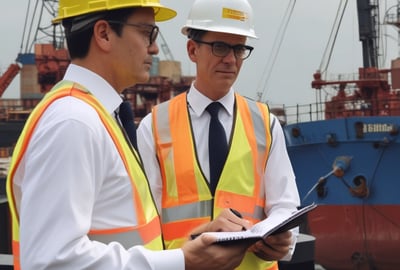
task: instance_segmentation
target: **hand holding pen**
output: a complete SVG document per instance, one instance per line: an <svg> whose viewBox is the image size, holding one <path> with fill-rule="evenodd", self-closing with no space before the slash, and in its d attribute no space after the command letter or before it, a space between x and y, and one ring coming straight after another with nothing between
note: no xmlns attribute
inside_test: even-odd
<svg viewBox="0 0 400 270"><path fill-rule="evenodd" d="M219 216L217 216L214 220L195 229L191 234L191 238L193 239L203 232L209 232L230 231L230 232L237 231L246 230L251 227L252 224L248 221L242 218L242 215L236 210L227 208L222 211Z"/></svg>

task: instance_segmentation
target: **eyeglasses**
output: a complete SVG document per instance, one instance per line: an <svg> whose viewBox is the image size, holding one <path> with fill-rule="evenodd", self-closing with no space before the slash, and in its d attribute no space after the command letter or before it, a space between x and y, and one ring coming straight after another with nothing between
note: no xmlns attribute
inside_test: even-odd
<svg viewBox="0 0 400 270"><path fill-rule="evenodd" d="M251 53L254 48L250 46L241 44L233 45L228 44L224 42L217 41L213 42L207 42L193 39L195 42L208 45L212 47L212 52L215 56L220 57L224 57L228 55L232 49L234 53L235 57L243 60L249 57Z"/></svg>
<svg viewBox="0 0 400 270"><path fill-rule="evenodd" d="M139 28L143 29L147 29L143 32L148 33L149 46L151 46L156 40L158 36L159 31L159 27L155 25L142 23L134 24L136 23L128 23L120 21L116 21L110 20L112 21L107 21L112 24L117 24L130 26Z"/></svg>

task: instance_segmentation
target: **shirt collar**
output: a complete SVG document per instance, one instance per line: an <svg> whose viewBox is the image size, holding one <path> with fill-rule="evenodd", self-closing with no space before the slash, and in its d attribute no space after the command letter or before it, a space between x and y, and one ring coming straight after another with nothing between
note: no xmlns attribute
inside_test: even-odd
<svg viewBox="0 0 400 270"><path fill-rule="evenodd" d="M122 101L122 99L118 92L105 80L97 74L83 67L74 64L70 64L64 76L64 80L72 81L77 83L83 86L89 90L100 102L107 110L111 114L118 108Z"/></svg>
<svg viewBox="0 0 400 270"><path fill-rule="evenodd" d="M206 108L213 100L210 99L204 95L198 90L195 87L193 82L187 95L187 98L188 104L192 109L197 116L199 116L204 112ZM235 96L234 95L234 90L231 88L227 94L223 97L217 101L221 103L225 109L227 113L231 116L233 115L234 105Z"/></svg>

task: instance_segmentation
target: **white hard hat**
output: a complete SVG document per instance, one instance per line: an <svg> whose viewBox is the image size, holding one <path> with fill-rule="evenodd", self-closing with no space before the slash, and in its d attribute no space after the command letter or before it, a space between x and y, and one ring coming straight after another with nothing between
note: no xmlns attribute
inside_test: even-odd
<svg viewBox="0 0 400 270"><path fill-rule="evenodd" d="M217 32L228 33L245 36L252 38L258 38L255 34L253 20L253 12L251 7L247 0L195 0L190 11L186 24L181 30L184 35L188 35L188 29L193 29Z"/></svg>

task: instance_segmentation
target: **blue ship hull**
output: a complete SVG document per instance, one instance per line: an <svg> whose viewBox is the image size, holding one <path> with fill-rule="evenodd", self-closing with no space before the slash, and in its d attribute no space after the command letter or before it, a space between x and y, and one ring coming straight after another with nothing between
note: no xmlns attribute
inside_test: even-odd
<svg viewBox="0 0 400 270"><path fill-rule="evenodd" d="M317 262L327 269L400 269L400 179L399 175L400 161L400 116L373 116L369 117L355 117L309 122L287 125L283 127L286 138L288 152L295 172L300 196L304 205L314 202L320 205L316 210L309 214L307 225L302 229L316 237L316 244L315 257Z"/></svg>

